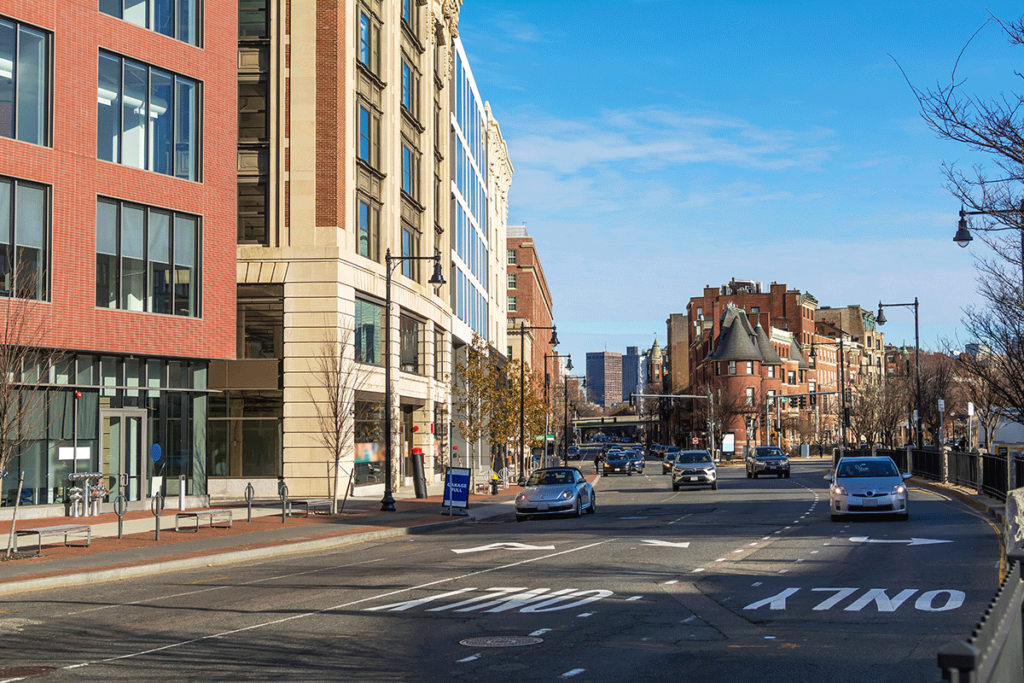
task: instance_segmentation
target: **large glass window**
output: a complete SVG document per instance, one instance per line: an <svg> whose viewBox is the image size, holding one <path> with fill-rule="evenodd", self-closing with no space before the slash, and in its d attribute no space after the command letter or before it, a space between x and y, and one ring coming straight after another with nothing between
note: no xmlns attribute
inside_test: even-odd
<svg viewBox="0 0 1024 683"><path fill-rule="evenodd" d="M268 186L266 177L256 177L252 178L240 177L238 184L238 231L237 238L240 243L251 243L268 244L267 223L267 204Z"/></svg>
<svg viewBox="0 0 1024 683"><path fill-rule="evenodd" d="M415 69L403 58L401 66L402 67L401 78L401 103L403 108L418 119L418 106L419 76Z"/></svg>
<svg viewBox="0 0 1024 683"><path fill-rule="evenodd" d="M199 85L197 81L108 53L99 52L97 154L100 159L190 180L200 181L199 158Z"/></svg>
<svg viewBox="0 0 1024 683"><path fill-rule="evenodd" d="M402 233L402 257L412 257L402 261L402 272L405 277L419 281L419 263L416 259L419 255L419 235L415 230L407 226L403 226Z"/></svg>
<svg viewBox="0 0 1024 683"><path fill-rule="evenodd" d="M354 348L356 361L374 365L382 365L383 353L383 344L384 306L365 300L357 298L355 302L355 341Z"/></svg>
<svg viewBox="0 0 1024 683"><path fill-rule="evenodd" d="M422 323L404 314L400 318L400 367L403 372L420 373L422 365L420 358L420 343Z"/></svg>
<svg viewBox="0 0 1024 683"><path fill-rule="evenodd" d="M49 145L51 121L50 102L50 34L12 21L0 19L0 136L40 145Z"/></svg>
<svg viewBox="0 0 1024 683"><path fill-rule="evenodd" d="M359 106L358 158L374 168L379 168L379 153L380 117L378 113L362 102Z"/></svg>
<svg viewBox="0 0 1024 683"><path fill-rule="evenodd" d="M100 0L100 11L133 24L192 45L200 45L200 0Z"/></svg>
<svg viewBox="0 0 1024 683"><path fill-rule="evenodd" d="M357 247L359 255L379 262L379 208L373 203L361 197L358 202L358 224Z"/></svg>
<svg viewBox="0 0 1024 683"><path fill-rule="evenodd" d="M358 62L375 75L379 75L380 67L380 45L381 35L379 22L364 8L360 8L359 15L358 29L359 33L358 38L359 49L358 54Z"/></svg>
<svg viewBox="0 0 1024 683"><path fill-rule="evenodd" d="M418 187L419 155L407 144L403 143L402 148L402 190L412 198L418 201Z"/></svg>
<svg viewBox="0 0 1024 683"><path fill-rule="evenodd" d="M267 0L239 0L239 38L269 38Z"/></svg>
<svg viewBox="0 0 1024 683"><path fill-rule="evenodd" d="M255 82L239 82L238 87L239 113L238 118L238 140L245 142L256 142L268 140L268 124L267 109L268 97L266 81L257 81Z"/></svg>
<svg viewBox="0 0 1024 683"><path fill-rule="evenodd" d="M200 261L199 246L199 217L110 199L100 198L97 205L96 303L97 307L194 317L199 315L198 265Z"/></svg>
<svg viewBox="0 0 1024 683"><path fill-rule="evenodd" d="M9 178L0 178L0 295L39 300L48 300L49 233L50 229L50 192L48 187Z"/></svg>

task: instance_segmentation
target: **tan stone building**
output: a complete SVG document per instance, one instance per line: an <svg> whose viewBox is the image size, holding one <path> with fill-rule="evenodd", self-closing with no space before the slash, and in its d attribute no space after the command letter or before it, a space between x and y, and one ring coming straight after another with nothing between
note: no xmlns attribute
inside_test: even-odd
<svg viewBox="0 0 1024 683"><path fill-rule="evenodd" d="M333 492L333 457L320 438L315 401L325 405L328 394L316 369L324 348L342 353L356 421L344 435L343 475L352 474L358 491L371 495L383 491L384 362L391 362L394 486L411 486L412 458L423 458L428 481L434 478L436 458L446 451L451 317L449 283L438 288L429 284L434 262L402 259L392 264L391 313L386 315L386 257L441 257L442 271L448 279L451 251L449 194L452 39L456 35L460 0L350 0L342 3L313 0L255 0L242 3L239 12L239 105L237 295L237 359L212 370L212 385L223 392L225 409L211 418L210 449L220 455L211 459L210 490L214 497L237 496L251 480L260 495L275 495L281 477L295 496L326 495ZM385 325L390 327L391 347L384 349Z"/></svg>

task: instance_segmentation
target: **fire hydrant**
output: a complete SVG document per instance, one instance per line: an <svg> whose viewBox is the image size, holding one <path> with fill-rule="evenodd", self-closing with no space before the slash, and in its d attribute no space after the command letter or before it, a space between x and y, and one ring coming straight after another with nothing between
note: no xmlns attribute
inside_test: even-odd
<svg viewBox="0 0 1024 683"><path fill-rule="evenodd" d="M490 484L491 484L491 495L498 495L498 485L499 479L497 474L492 472L492 476Z"/></svg>

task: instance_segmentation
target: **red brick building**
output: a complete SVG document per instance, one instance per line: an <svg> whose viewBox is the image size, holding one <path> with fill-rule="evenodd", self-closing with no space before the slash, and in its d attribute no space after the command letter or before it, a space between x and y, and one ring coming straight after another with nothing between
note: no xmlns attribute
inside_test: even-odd
<svg viewBox="0 0 1024 683"><path fill-rule="evenodd" d="M534 240L527 234L525 226L507 226L508 327L508 357L518 359L520 355L520 343L525 344L525 353L530 369L538 373L544 373L544 357L558 352L550 343L552 335L550 330L525 331L525 342L520 342L520 335L512 332L523 324L527 327L553 327L553 303ZM560 376L558 359L548 359L548 370L553 384Z"/></svg>
<svg viewBox="0 0 1024 683"><path fill-rule="evenodd" d="M148 0L124 11L104 3L61 0L9 0L0 10L0 77L0 257L3 270L1 315L9 319L27 310L40 324L38 335L26 342L33 347L59 350L61 361L37 381L58 389L46 409L54 427L44 439L26 443L8 470L26 472L22 505L63 505L68 497L71 471L101 472L104 487L114 489L121 473L128 478L125 494L136 508L144 505L153 474L163 475L169 495L177 493L178 474L185 475L189 494L204 494L208 360L235 356L235 313L236 3L206 0L201 13L189 15L187 2ZM8 476L0 493L0 505L11 505L17 478Z"/></svg>

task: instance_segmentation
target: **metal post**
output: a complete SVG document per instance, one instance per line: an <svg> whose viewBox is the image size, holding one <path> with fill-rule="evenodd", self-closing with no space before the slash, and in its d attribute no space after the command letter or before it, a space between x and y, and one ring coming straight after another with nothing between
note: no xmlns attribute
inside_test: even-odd
<svg viewBox="0 0 1024 683"><path fill-rule="evenodd" d="M392 272L392 258L388 247L385 258L386 280L385 333L384 355L385 373L385 489L381 504L381 511L396 511L395 502L392 492L392 430L391 407L392 396L391 377L391 294Z"/></svg>
<svg viewBox="0 0 1024 683"><path fill-rule="evenodd" d="M251 523L252 517L252 504L254 497L254 488L250 481L247 485L245 491L245 499L247 503L247 521Z"/></svg>
<svg viewBox="0 0 1024 683"><path fill-rule="evenodd" d="M158 491L152 499L151 510L155 518L155 540L160 541L160 533L161 527L160 523L161 519L161 515L164 509L165 503L163 494Z"/></svg>
<svg viewBox="0 0 1024 683"><path fill-rule="evenodd" d="M519 476L518 485L525 488L526 482L524 464L524 453L526 441L524 427L525 373L525 324L521 322L520 327L521 350L520 357L520 367L521 371L520 384L520 409L519 432L520 437L519 460Z"/></svg>
<svg viewBox="0 0 1024 683"><path fill-rule="evenodd" d="M916 384L917 420L916 428L917 434L917 446L919 449L923 448L922 411L922 397L920 370L920 350L919 335L918 312L918 298L915 296L914 303L915 345Z"/></svg>
<svg viewBox="0 0 1024 683"><path fill-rule="evenodd" d="M282 503L282 525L286 522L288 507L288 485L281 480L279 487L279 493Z"/></svg>
<svg viewBox="0 0 1024 683"><path fill-rule="evenodd" d="M777 437L777 441L776 446L781 449L781 412L780 408L781 400L775 400L776 408L776 417Z"/></svg>

